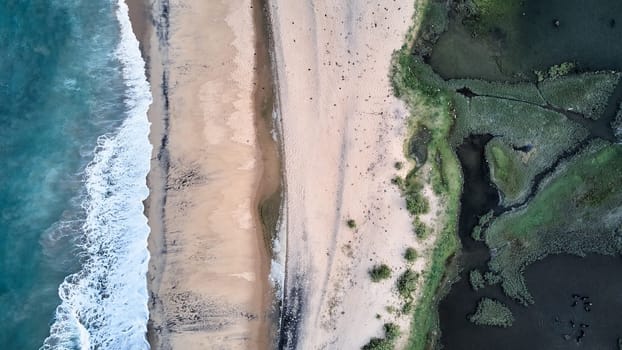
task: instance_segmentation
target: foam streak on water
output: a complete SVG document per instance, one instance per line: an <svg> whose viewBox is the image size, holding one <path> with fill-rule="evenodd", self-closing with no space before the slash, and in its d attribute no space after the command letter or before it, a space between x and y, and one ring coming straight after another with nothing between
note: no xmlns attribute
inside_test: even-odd
<svg viewBox="0 0 622 350"><path fill-rule="evenodd" d="M127 88L125 102L127 116L121 127L113 133L101 136L98 140L93 159L86 169L84 181L87 195L82 204L86 214L80 245L82 254L80 271L65 278L59 289L59 295L62 301L58 307L50 332L41 349L149 349L146 334L148 315L148 295L146 278L149 256L147 241L149 232L142 202L147 196L146 176L149 170L152 145L148 141L149 125L146 113L151 102L150 89L144 74L144 64L130 23L127 6L123 0L119 0L116 14L121 28L121 39L116 54L122 65Z"/></svg>

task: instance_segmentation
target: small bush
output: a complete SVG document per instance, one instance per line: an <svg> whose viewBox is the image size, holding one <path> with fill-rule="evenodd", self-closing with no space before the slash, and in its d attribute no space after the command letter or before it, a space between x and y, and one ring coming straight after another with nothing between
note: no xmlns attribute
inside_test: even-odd
<svg viewBox="0 0 622 350"><path fill-rule="evenodd" d="M428 236L430 232L430 228L417 217L415 217L413 224L415 233L418 238L424 239Z"/></svg>
<svg viewBox="0 0 622 350"><path fill-rule="evenodd" d="M396 162L395 161L394 166L396 170L401 170L403 167L403 162Z"/></svg>
<svg viewBox="0 0 622 350"><path fill-rule="evenodd" d="M371 338L369 342L361 348L364 350L393 350L394 348L394 343L391 341L387 339L383 338Z"/></svg>
<svg viewBox="0 0 622 350"><path fill-rule="evenodd" d="M391 179L391 183L398 186L401 190L402 189L404 185L404 181L401 177L397 176L396 176Z"/></svg>
<svg viewBox="0 0 622 350"><path fill-rule="evenodd" d="M400 329L396 324L390 323L385 323L383 327L385 334L384 338L372 338L367 344L362 347L363 350L393 350L394 348L396 339L400 336Z"/></svg>
<svg viewBox="0 0 622 350"><path fill-rule="evenodd" d="M473 290L476 291L480 289L485 287L485 282L484 278L479 270L476 269L471 271L470 270L469 277L470 284Z"/></svg>
<svg viewBox="0 0 622 350"><path fill-rule="evenodd" d="M349 228L354 229L357 227L355 220L351 219L348 219L346 223Z"/></svg>
<svg viewBox="0 0 622 350"><path fill-rule="evenodd" d="M429 205L427 200L421 193L415 192L407 192L406 204L407 210L413 215L423 214L427 213L429 209Z"/></svg>
<svg viewBox="0 0 622 350"><path fill-rule="evenodd" d="M410 247L408 247L405 252L404 254L404 258L408 261L410 262L414 262L417 258L417 252L414 248Z"/></svg>
<svg viewBox="0 0 622 350"><path fill-rule="evenodd" d="M402 297L409 298L414 290L416 289L417 279L418 281L419 274L415 272L408 268L398 279L397 283L397 287L398 291Z"/></svg>
<svg viewBox="0 0 622 350"><path fill-rule="evenodd" d="M394 340L398 338L400 334L400 331L399 326L393 323L385 323L384 325L385 337L390 340Z"/></svg>
<svg viewBox="0 0 622 350"><path fill-rule="evenodd" d="M406 301L402 307L402 314L408 315L412 313L414 310L414 306L412 301Z"/></svg>
<svg viewBox="0 0 622 350"><path fill-rule="evenodd" d="M385 264L380 264L382 265L377 265L372 268L369 270L369 274L373 282L378 282L385 279L389 278L391 275L391 269Z"/></svg>

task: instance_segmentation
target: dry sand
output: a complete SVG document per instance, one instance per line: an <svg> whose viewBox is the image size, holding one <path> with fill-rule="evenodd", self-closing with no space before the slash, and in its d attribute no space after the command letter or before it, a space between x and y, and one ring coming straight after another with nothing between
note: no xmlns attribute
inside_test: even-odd
<svg viewBox="0 0 622 350"><path fill-rule="evenodd" d="M268 282L268 259L257 211L259 196L269 191L261 187L266 155L260 151L270 144L260 132L258 139L258 107L256 103L255 44L255 30L251 0L192 1L186 0L156 0L146 7L152 9L153 25L140 26L140 6L133 4L133 18L148 64L154 99L149 115L153 125L151 138L155 147L149 183L151 191L147 209L151 228L150 249L152 256L149 274L151 295L150 341L153 349L260 349L269 347L270 329L271 288Z"/></svg>
<svg viewBox="0 0 622 350"><path fill-rule="evenodd" d="M397 322L407 335L410 317L387 312L387 306L402 308L395 289L395 279L408 266L403 258L404 251L409 245L423 251L425 244L417 241L412 231L412 221L405 208L405 202L398 190L389 180L399 172L394 168L395 162L404 161L404 144L408 111L391 93L389 78L391 53L402 45L414 11L413 0L398 0L381 2L360 0L342 1L337 0L309 1L274 0L269 3L274 36L274 57L278 82L279 114L282 130L286 191L285 226L282 230L287 240L285 291L284 328L281 341L284 348L315 349L358 349L373 336L382 336L382 323ZM387 263L393 270L392 279L378 283L370 282L368 271L375 263ZM356 221L358 227L354 230L346 226L348 218ZM414 269L421 270L426 262L420 259Z"/></svg>

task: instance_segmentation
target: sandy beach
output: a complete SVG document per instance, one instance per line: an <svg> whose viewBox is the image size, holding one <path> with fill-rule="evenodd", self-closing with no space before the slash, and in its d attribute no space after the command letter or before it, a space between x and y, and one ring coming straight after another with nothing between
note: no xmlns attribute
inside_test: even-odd
<svg viewBox="0 0 622 350"><path fill-rule="evenodd" d="M154 349L225 349L248 348L353 349L362 347L372 336L381 336L384 322L398 323L407 335L411 316L389 311L402 305L394 284L398 275L408 267L402 255L407 247L425 250L412 231L412 224L399 189L390 182L395 175L405 176L407 169L396 170L395 162L405 162L403 151L408 113L406 106L392 95L388 76L392 52L401 46L414 11L411 1L395 1L386 6L357 0L345 5L338 1L309 2L273 1L218 1L200 2L159 0L143 8L152 9L140 26L140 6L133 6L135 29L146 57L155 102L150 112L154 153L149 183L152 194L147 203L151 233L150 246L152 258L149 276L151 295L150 341ZM270 239L263 234L276 224L275 209L280 207L280 176L285 182L279 231L285 268L284 291L280 338L276 339L272 289L269 280ZM393 271L391 279L372 284L367 271L376 263L387 263ZM282 173L271 132L273 111L279 126ZM423 258L413 265L417 271L426 266ZM354 230L345 224L350 218L356 222ZM267 23L261 23L265 5Z"/></svg>
<svg viewBox="0 0 622 350"><path fill-rule="evenodd" d="M387 311L387 307L401 308L395 287L395 279L407 266L403 258L404 250L410 246L422 250L412 231L412 223L399 190L390 181L396 174L404 175L406 170L395 170L395 162L405 161L403 149L408 112L403 104L392 95L388 77L392 52L401 46L413 15L413 1L394 1L382 4L365 1L311 1L297 2L276 0L269 2L275 43L274 56L278 80L279 114L282 123L284 163L287 184L285 217L286 221L287 251L284 310L281 346L288 349L358 349L374 336L382 336L383 322L399 323L404 334L408 334L410 315L402 316ZM392 278L380 283L372 283L367 272L375 263L386 263L393 269ZM356 229L349 228L345 223L350 219L356 220ZM426 262L420 259L414 267L420 271Z"/></svg>
<svg viewBox="0 0 622 350"><path fill-rule="evenodd" d="M271 328L272 292L268 281L269 261L257 208L278 186L278 179L265 165L274 166L275 149L260 112L268 96L263 92L266 77L258 73L267 69L255 69L261 59L257 58L254 11L251 1L175 1L159 0L149 4L134 3L132 17L148 66L148 73L155 101L149 113L153 124L151 138L155 147L149 183L151 195L147 202L149 222L152 229L150 241L151 260L149 278L151 292L149 338L153 349L260 349L269 347Z"/></svg>

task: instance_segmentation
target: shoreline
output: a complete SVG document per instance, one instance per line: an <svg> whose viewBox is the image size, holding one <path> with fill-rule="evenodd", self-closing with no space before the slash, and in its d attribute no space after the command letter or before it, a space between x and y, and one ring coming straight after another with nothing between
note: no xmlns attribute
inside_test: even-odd
<svg viewBox="0 0 622 350"><path fill-rule="evenodd" d="M185 21L170 31L168 22L183 18L188 21L187 27L192 26L192 20L219 16L207 12L209 6L193 5L205 10L197 14L180 14L173 12L174 5L165 0L155 2L150 16L147 2L130 0L131 17L146 63L154 101L148 114L153 128L150 136L154 150L148 183L151 193L146 203L146 211L152 232L149 239L151 258L148 278L150 294L150 317L148 339L153 349L168 349L172 347L199 348L207 343L232 348L242 348L251 344L256 348L270 348L270 335L276 332L274 324L273 295L268 279L270 261L267 253L266 220L259 215L260 211L274 216L274 196L280 204L280 189L279 154L268 123L271 117L272 89L270 65L262 36L257 34L266 29L261 27L261 1L253 1L251 15L245 15L244 20L252 19L252 24L232 19L240 31L250 27L254 34L255 64L251 92L246 95L251 105L252 128L240 135L226 147L248 149L249 132L254 133L255 146L245 153L249 158L239 165L225 161L219 171L246 174L239 181L247 181L246 204L236 204L230 215L243 215L246 219L237 219L241 230L255 233L248 248L256 252L237 259L237 266L255 269L255 272L231 272L223 275L216 271L219 259L224 269L230 267L236 255L230 249L240 244L216 234L221 245L232 246L221 253L213 252L203 259L209 266L188 271L188 276L213 276L215 282L192 282L190 291L202 289L208 299L199 295L181 294L177 291L185 278L177 262L195 259L206 252L196 252L181 260L178 251L188 245L193 246L210 236L180 236L175 217L179 215L179 192L186 188L174 188L181 183L173 180L175 165L169 163L168 157L180 157L194 152L181 144L173 144L176 137L175 130L175 107L181 97L184 102L193 91L186 88L185 93L177 93L183 86L181 82L173 80L179 72L175 63L179 58L178 53L171 55L171 51L186 49L190 59L195 51L185 44L187 40L176 41L176 34L187 26ZM187 298L180 303L196 310L190 316L196 319L195 326L185 324L183 328L171 330L170 317L179 317L180 295ZM189 187L208 187L203 170L190 169ZM218 202L222 205L222 199L193 193L180 202L193 209L187 202L195 200ZM214 138L224 143L223 134L216 134L210 139L206 133L204 143L217 146ZM204 74L205 65L196 61L196 75ZM226 30L231 24L221 20L222 26L211 30ZM219 10L231 12L235 5L226 6L224 2ZM218 152L210 163L224 160ZM213 210L202 209L208 216ZM239 155L228 150L230 157ZM249 284L254 287L243 287L239 284ZM211 57L207 54L204 61L209 61ZM171 299L172 288L177 290ZM210 26L221 25L210 21ZM196 158L210 159L194 154ZM187 186L182 178L181 187ZM209 118L211 114L204 114L204 118ZM246 261L258 261L249 265ZM210 325L222 324L216 327Z"/></svg>

